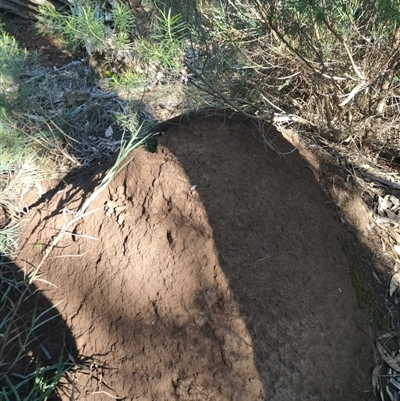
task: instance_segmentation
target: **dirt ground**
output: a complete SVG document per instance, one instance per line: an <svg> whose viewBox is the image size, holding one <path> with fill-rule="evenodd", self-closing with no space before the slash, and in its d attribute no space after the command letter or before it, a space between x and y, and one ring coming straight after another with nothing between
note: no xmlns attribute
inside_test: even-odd
<svg viewBox="0 0 400 401"><path fill-rule="evenodd" d="M73 396L59 395L62 400L108 400L123 397L127 400L151 401L250 400L287 401L359 401L372 399L370 376L374 361L367 314L358 308L350 278L349 261L342 248L351 237L320 188L306 162L295 152L283 158L265 150L248 125L210 117L193 119L170 128L160 139L155 154L141 148L134 151L130 162L96 199L89 209L92 213L84 218L57 245L41 269L45 279L58 287L38 283L47 299L53 303L63 300L59 310L75 341L76 358L91 367L91 379L86 372L78 373L73 384ZM51 198L45 196L32 209L22 236L18 265L22 268L39 265L45 248L62 226L82 204L112 165L112 161L76 174ZM290 150L290 146L277 136L280 148ZM271 129L270 135L279 135Z"/></svg>

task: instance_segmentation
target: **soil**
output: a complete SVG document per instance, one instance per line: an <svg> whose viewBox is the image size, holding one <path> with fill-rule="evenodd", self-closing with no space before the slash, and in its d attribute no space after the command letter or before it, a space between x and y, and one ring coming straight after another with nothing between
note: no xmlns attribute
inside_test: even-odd
<svg viewBox="0 0 400 401"><path fill-rule="evenodd" d="M31 53L35 53L37 64L50 69L58 69L68 64L74 60L84 59L84 54L80 51L71 52L65 48L61 46L59 40L49 35L41 34L33 22L22 19L9 13L5 12L0 9L0 22L4 24L4 28L6 32L13 36L16 40L20 49L23 49Z"/></svg>
<svg viewBox="0 0 400 401"><path fill-rule="evenodd" d="M89 213L61 239L41 268L44 278L58 288L37 282L43 294L52 304L64 300L58 308L75 341L76 359L91 367L91 381L84 371L78 373L73 384L74 396L60 395L61 400L108 400L121 396L128 400L185 400L359 401L372 399L370 376L374 361L367 314L359 308L350 278L349 260L343 250L348 243L357 241L340 221L337 213L322 191L306 161L296 151L283 158L266 151L253 128L243 123L208 117L195 118L171 127L160 139L155 154L140 148L131 153L131 160L89 207ZM20 241L21 251L17 264L22 268L39 265L45 250L59 230L94 190L115 160L66 177L67 185L50 198L45 196L32 207ZM291 146L272 127L270 132L281 149L291 150Z"/></svg>

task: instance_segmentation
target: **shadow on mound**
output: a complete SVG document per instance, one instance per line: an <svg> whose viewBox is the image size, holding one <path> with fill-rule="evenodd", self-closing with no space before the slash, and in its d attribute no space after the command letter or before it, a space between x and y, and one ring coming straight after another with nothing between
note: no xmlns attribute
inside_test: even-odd
<svg viewBox="0 0 400 401"><path fill-rule="evenodd" d="M175 155L196 189L207 212L221 264L253 342L255 363L264 387L265 400L358 400L369 399L371 392L368 378L373 364L372 347L366 315L358 308L350 277L349 261L343 250L351 248L349 244L357 240L340 223L337 215L326 198L305 161L296 152L280 159L274 152L266 152L262 145L251 135L252 127L216 119L202 118L170 129L160 143ZM269 135L276 136L275 142L283 152L293 150L272 127Z"/></svg>
<svg viewBox="0 0 400 401"><path fill-rule="evenodd" d="M61 400L58 396L54 394L54 386L65 371L69 370L79 362L75 341L69 329L56 308L36 286L27 284L29 280L19 268L6 258L2 256L0 268L0 291L1 295L0 308L0 325L1 329L0 350L0 375L1 399L10 400L37 400L52 396L52 400ZM58 391L63 392L63 386L59 385Z"/></svg>

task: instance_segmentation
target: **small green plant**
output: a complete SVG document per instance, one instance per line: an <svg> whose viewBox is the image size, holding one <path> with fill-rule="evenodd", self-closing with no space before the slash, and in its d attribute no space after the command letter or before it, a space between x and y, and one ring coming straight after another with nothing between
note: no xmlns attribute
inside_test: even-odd
<svg viewBox="0 0 400 401"><path fill-rule="evenodd" d="M90 0L75 0L71 6L71 13L62 12L57 10L50 4L44 4L39 11L39 20L38 27L41 32L45 33L49 33L59 38L62 43L68 48L74 50L79 47L85 47L89 54L104 54L111 57L116 57L116 53L124 48L130 42L130 34L135 22L134 16L129 8L125 4L119 3L109 12L101 7L100 3Z"/></svg>
<svg viewBox="0 0 400 401"><path fill-rule="evenodd" d="M138 91L141 93L143 92L143 89L146 85L149 79L145 74L128 71L125 71L120 74L111 74L111 79L110 84L111 88L115 89L121 92L127 93L128 94L132 93L133 94Z"/></svg>
<svg viewBox="0 0 400 401"><path fill-rule="evenodd" d="M0 208L10 221L19 216L24 206L23 196L38 182L53 174L50 170L48 163L43 155L43 148L37 147L35 142L17 128L17 121L12 125L11 119L12 115L4 116L0 119L0 141L2 145L2 150L0 154ZM0 250L8 249L10 245L14 243L13 239L17 234L17 224L10 227L0 227ZM15 118L19 118L16 114Z"/></svg>
<svg viewBox="0 0 400 401"><path fill-rule="evenodd" d="M184 49L184 39L187 33L187 26L181 13L173 15L171 9L165 10L158 9L154 26L154 33L152 39L142 37L139 41L138 46L138 51L142 59L149 63L167 69L171 69L174 73L179 72L183 65Z"/></svg>
<svg viewBox="0 0 400 401"><path fill-rule="evenodd" d="M61 378L70 370L76 366L71 363L65 363L61 357L56 365L55 364L43 367L38 366L33 372L27 375L17 375L18 383L13 382L8 376L5 376L4 381L5 383L0 391L0 399L6 401L10 400L31 401L47 401L54 393Z"/></svg>
<svg viewBox="0 0 400 401"><path fill-rule="evenodd" d="M112 10L112 18L114 31L116 35L117 39L117 44L122 47L128 44L130 39L129 36L133 29L135 25L135 19L131 11L126 4L122 3L117 3L115 7Z"/></svg>
<svg viewBox="0 0 400 401"><path fill-rule="evenodd" d="M157 21L156 28L156 32L155 39L163 41L179 41L183 39L185 35L187 28L182 16L180 13L173 15L170 7L168 11L159 9L159 15L156 15Z"/></svg>

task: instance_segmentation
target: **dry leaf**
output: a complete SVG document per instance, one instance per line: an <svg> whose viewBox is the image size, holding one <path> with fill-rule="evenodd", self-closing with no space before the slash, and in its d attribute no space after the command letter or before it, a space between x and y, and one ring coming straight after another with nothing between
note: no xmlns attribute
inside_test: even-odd
<svg viewBox="0 0 400 401"><path fill-rule="evenodd" d="M377 281L379 284L382 284L382 282L379 278L375 272L372 272L373 276Z"/></svg>
<svg viewBox="0 0 400 401"><path fill-rule="evenodd" d="M392 357L390 354L378 340L377 342L377 348L379 352L382 359L393 369L398 372L400 372L400 367L399 363L400 361L400 357Z"/></svg>
<svg viewBox="0 0 400 401"><path fill-rule="evenodd" d="M386 214L388 218L396 220L397 218L397 216L392 210L388 209L386 210Z"/></svg>
<svg viewBox="0 0 400 401"><path fill-rule="evenodd" d="M390 200L393 204L395 206L400 206L400 202L398 198L393 195L390 195L389 200L390 198Z"/></svg>
<svg viewBox="0 0 400 401"><path fill-rule="evenodd" d="M393 239L399 244L400 244L400 234L393 229L392 227L388 227L388 230Z"/></svg>
<svg viewBox="0 0 400 401"><path fill-rule="evenodd" d="M393 378L390 378L389 382L395 387L399 390L400 390L400 383L392 377Z"/></svg>
<svg viewBox="0 0 400 401"><path fill-rule="evenodd" d="M386 213L385 213L388 208L388 199L386 195L383 199L381 196L378 196L378 200L377 213L379 216L384 217L386 216Z"/></svg>
<svg viewBox="0 0 400 401"><path fill-rule="evenodd" d="M107 138L108 138L113 135L113 129L111 125L106 129L104 136Z"/></svg>
<svg viewBox="0 0 400 401"><path fill-rule="evenodd" d="M396 401L396 400L393 395L390 391L389 387L387 385L386 387L386 392L390 398L391 401Z"/></svg>
<svg viewBox="0 0 400 401"><path fill-rule="evenodd" d="M392 296L396 290L400 288L400 273L397 273L392 276L390 284L390 288L389 295Z"/></svg>
<svg viewBox="0 0 400 401"><path fill-rule="evenodd" d="M376 395L379 391L380 387L379 382L380 373L382 366L383 365L379 365L375 367L372 373L372 378L371 378L374 394L376 397Z"/></svg>

